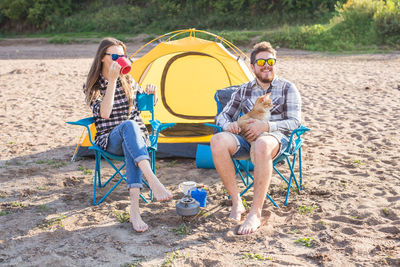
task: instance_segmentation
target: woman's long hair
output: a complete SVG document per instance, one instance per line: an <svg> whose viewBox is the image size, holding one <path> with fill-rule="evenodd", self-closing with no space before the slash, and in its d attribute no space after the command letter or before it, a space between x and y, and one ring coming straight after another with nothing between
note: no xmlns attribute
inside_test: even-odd
<svg viewBox="0 0 400 267"><path fill-rule="evenodd" d="M124 43L116 39L108 37L103 39L100 43L98 48L94 59L89 72L87 78L84 90L86 104L90 105L92 101L98 99L100 95L100 91L99 76L103 66L102 60L105 54L108 47L115 46L121 46L124 51L125 56L126 54L126 47ZM129 113L131 112L133 103L133 94L131 84L131 80L128 74L126 75L121 75L120 78L123 89L125 94L128 99L129 103Z"/></svg>

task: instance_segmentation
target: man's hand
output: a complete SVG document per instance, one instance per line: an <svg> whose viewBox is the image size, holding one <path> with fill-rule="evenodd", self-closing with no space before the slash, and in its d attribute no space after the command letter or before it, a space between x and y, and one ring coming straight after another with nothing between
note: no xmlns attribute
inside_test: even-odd
<svg viewBox="0 0 400 267"><path fill-rule="evenodd" d="M236 122L232 122L228 124L225 130L226 131L236 134L239 134L241 131L240 127L239 127L237 122L235 121Z"/></svg>
<svg viewBox="0 0 400 267"><path fill-rule="evenodd" d="M262 133L266 132L269 132L269 124L265 122L258 120L254 119L250 119L247 123L247 125L244 131L244 137L250 142L255 141L259 135L260 136Z"/></svg>

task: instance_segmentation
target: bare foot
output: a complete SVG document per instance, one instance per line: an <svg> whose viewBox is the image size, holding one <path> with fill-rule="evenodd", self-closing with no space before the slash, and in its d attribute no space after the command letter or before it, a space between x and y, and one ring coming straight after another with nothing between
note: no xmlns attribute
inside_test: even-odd
<svg viewBox="0 0 400 267"><path fill-rule="evenodd" d="M149 228L147 224L143 221L140 215L136 213L131 210L130 216L130 220L132 224L134 230L138 232L144 232Z"/></svg>
<svg viewBox="0 0 400 267"><path fill-rule="evenodd" d="M245 212L246 210L241 201L240 200L238 204L234 204L233 203L232 208L229 218L231 218L235 220L240 221L241 219L241 214Z"/></svg>
<svg viewBox="0 0 400 267"><path fill-rule="evenodd" d="M150 184L150 187L153 192L154 196L155 197L157 201L165 201L170 199L174 196L164 187L163 183L162 185L159 181L153 182L155 183Z"/></svg>
<svg viewBox="0 0 400 267"><path fill-rule="evenodd" d="M258 215L254 213L250 213L243 224L239 227L238 234L241 235L245 235L250 234L256 231L261 224L261 219Z"/></svg>

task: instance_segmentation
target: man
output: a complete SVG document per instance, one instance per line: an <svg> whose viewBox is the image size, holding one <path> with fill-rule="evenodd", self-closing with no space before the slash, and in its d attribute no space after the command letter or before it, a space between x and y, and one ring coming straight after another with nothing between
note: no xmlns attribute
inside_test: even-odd
<svg viewBox="0 0 400 267"><path fill-rule="evenodd" d="M249 213L243 224L239 227L238 234L249 234L257 230L261 223L261 214L263 205L271 179L273 168L273 159L280 155L288 146L289 137L292 131L301 125L301 100L300 95L295 85L275 75L276 52L269 42L262 42L255 45L251 55L251 68L257 78L249 82L241 85L237 91L233 93L231 98L223 110L216 118L216 124L222 127L223 131L213 136L210 142L214 164L219 175L232 199L232 209L229 217L236 220L241 221L241 214L245 212L239 193L236 182L234 166L231 157L238 159L244 159L249 158L250 142L254 141L254 193L253 202ZM265 122L258 120L250 120L245 129L243 136L239 135L241 131L236 121L241 114L245 114L251 110L257 98L270 92L273 105L271 109L271 118L269 122Z"/></svg>

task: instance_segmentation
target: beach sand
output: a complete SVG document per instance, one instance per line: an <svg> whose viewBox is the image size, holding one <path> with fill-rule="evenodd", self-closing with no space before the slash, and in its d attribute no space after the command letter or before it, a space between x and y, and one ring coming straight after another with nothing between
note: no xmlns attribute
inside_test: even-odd
<svg viewBox="0 0 400 267"><path fill-rule="evenodd" d="M0 266L154 266L167 265L180 266L284 266L288 265L307 266L400 266L400 260L400 114L400 54L337 55L278 49L278 75L296 84L302 96L303 106L303 124L311 129L304 137L303 153L304 191L292 193L287 207L283 206L285 185L275 173L269 193L281 207L277 210L267 201L264 206L264 223L255 234L240 237L235 234L239 223L228 220L230 202L216 171L211 169L197 169L193 159L158 159L157 173L161 180L174 195L173 200L165 203L140 203L143 219L151 228L143 234L134 232L130 224L119 222L117 214L124 215L129 209L129 195L123 184L100 206L91 206L94 159L70 161L82 129L64 123L91 115L81 89L98 44L54 45L43 43L2 42L0 48ZM176 214L175 205L182 196L176 185L188 179L208 187L208 204L200 216L191 219L185 228L181 226L184 220ZM247 203L252 204L252 190L244 196ZM140 47L138 43L127 44L132 51ZM107 167L102 173L112 173Z"/></svg>

